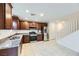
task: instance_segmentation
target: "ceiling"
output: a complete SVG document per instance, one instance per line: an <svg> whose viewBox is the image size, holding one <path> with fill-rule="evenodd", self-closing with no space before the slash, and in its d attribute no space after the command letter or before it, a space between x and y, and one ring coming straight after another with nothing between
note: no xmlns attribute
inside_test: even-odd
<svg viewBox="0 0 79 59"><path fill-rule="evenodd" d="M58 18L62 17L75 12L78 11L79 11L79 4L77 3L15 3L11 4L13 5L13 12L12 10L13 15L16 15L20 17L20 18L24 18L21 20L25 19L23 20L35 21L48 22L55 21L57 19L58 21ZM44 13L44 16L42 17L38 14L43 13ZM36 14L33 16L29 15L32 13ZM30 10L29 11L27 14L26 10Z"/></svg>

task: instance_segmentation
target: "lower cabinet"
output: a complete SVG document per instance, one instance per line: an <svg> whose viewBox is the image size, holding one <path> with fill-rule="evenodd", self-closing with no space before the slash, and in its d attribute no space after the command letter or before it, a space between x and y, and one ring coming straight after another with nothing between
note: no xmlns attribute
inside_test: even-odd
<svg viewBox="0 0 79 59"><path fill-rule="evenodd" d="M31 40L29 36L30 35L23 35L22 41L23 45L25 43L30 43L30 39ZM39 41L43 41L43 37L40 33L40 35L37 35L37 39L35 40Z"/></svg>
<svg viewBox="0 0 79 59"><path fill-rule="evenodd" d="M41 35L37 35L37 41L43 41L43 36Z"/></svg>
<svg viewBox="0 0 79 59"><path fill-rule="evenodd" d="M0 51L0 56L18 56L18 47L16 47L12 48L2 49Z"/></svg>
<svg viewBox="0 0 79 59"><path fill-rule="evenodd" d="M29 35L23 35L22 42L23 43L29 43L30 42Z"/></svg>
<svg viewBox="0 0 79 59"><path fill-rule="evenodd" d="M30 35L23 35L22 40L23 45L25 43L30 43L30 39L31 40L29 36ZM39 36L38 34L36 40L39 41L43 41L43 35L41 33Z"/></svg>

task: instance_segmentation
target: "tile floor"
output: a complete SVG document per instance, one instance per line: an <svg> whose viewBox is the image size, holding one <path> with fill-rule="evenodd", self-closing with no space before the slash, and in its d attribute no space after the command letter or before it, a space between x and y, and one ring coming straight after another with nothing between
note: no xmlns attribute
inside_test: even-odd
<svg viewBox="0 0 79 59"><path fill-rule="evenodd" d="M62 47L61 46L57 44L55 40L52 40L48 41L44 41L36 42L26 43L28 44L23 44L22 51L21 55L19 56L78 56L79 54L79 53L77 53L69 49Z"/></svg>

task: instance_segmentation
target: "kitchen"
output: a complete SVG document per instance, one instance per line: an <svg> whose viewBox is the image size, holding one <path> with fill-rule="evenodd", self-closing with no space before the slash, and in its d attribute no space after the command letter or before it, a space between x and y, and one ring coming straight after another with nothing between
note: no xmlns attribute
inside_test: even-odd
<svg viewBox="0 0 79 59"><path fill-rule="evenodd" d="M79 50L78 46L79 42L78 43L79 39L78 41L79 35L78 36L79 32L79 4L76 4L72 3L74 4L68 3L70 4L54 3L56 4L50 3L51 4L47 3L45 4L43 3L0 3L0 56L32 56L30 55L35 56L58 56L56 55L61 56L61 55L64 56L70 56L74 55L79 56ZM59 8L62 7L64 8ZM76 5L76 9L75 7Z"/></svg>
<svg viewBox="0 0 79 59"><path fill-rule="evenodd" d="M20 54L21 53L22 45L22 44L29 43L33 41L38 41L36 42L43 41L48 41L48 30L47 29L48 23L44 22L31 21L23 20L18 16L12 14L12 9L14 8L11 3L0 3L0 16L1 14L0 21L0 57L1 55L4 56L14 56L15 54L15 56Z"/></svg>

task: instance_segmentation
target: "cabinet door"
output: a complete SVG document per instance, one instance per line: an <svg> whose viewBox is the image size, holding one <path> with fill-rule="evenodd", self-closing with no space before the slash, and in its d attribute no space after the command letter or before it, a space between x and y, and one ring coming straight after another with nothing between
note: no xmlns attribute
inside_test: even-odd
<svg viewBox="0 0 79 59"><path fill-rule="evenodd" d="M4 21L5 17L5 13L4 8L5 4L4 3L0 3L0 29L4 29L5 25Z"/></svg>
<svg viewBox="0 0 79 59"><path fill-rule="evenodd" d="M41 35L37 35L37 41L43 41L42 35L40 34Z"/></svg>
<svg viewBox="0 0 79 59"><path fill-rule="evenodd" d="M40 30L41 30L41 23L37 23L37 29Z"/></svg>
<svg viewBox="0 0 79 59"><path fill-rule="evenodd" d="M29 37L28 35L23 35L23 37L22 42L25 43L29 43L30 42Z"/></svg>
<svg viewBox="0 0 79 59"><path fill-rule="evenodd" d="M48 26L47 25L47 23L42 23L42 27Z"/></svg>
<svg viewBox="0 0 79 59"><path fill-rule="evenodd" d="M11 29L12 27L12 8L11 4L7 4L9 3L5 4L5 29Z"/></svg>
<svg viewBox="0 0 79 59"><path fill-rule="evenodd" d="M11 29L12 27L12 8L10 3L0 3L0 29Z"/></svg>
<svg viewBox="0 0 79 59"><path fill-rule="evenodd" d="M20 29L26 30L27 29L28 31L29 27L29 23L27 22L20 22Z"/></svg>
<svg viewBox="0 0 79 59"><path fill-rule="evenodd" d="M29 27L36 28L37 28L37 23L35 22L30 22L29 25Z"/></svg>
<svg viewBox="0 0 79 59"><path fill-rule="evenodd" d="M13 21L12 24L12 29L17 29L15 30L20 29L19 18L18 16L12 16Z"/></svg>

